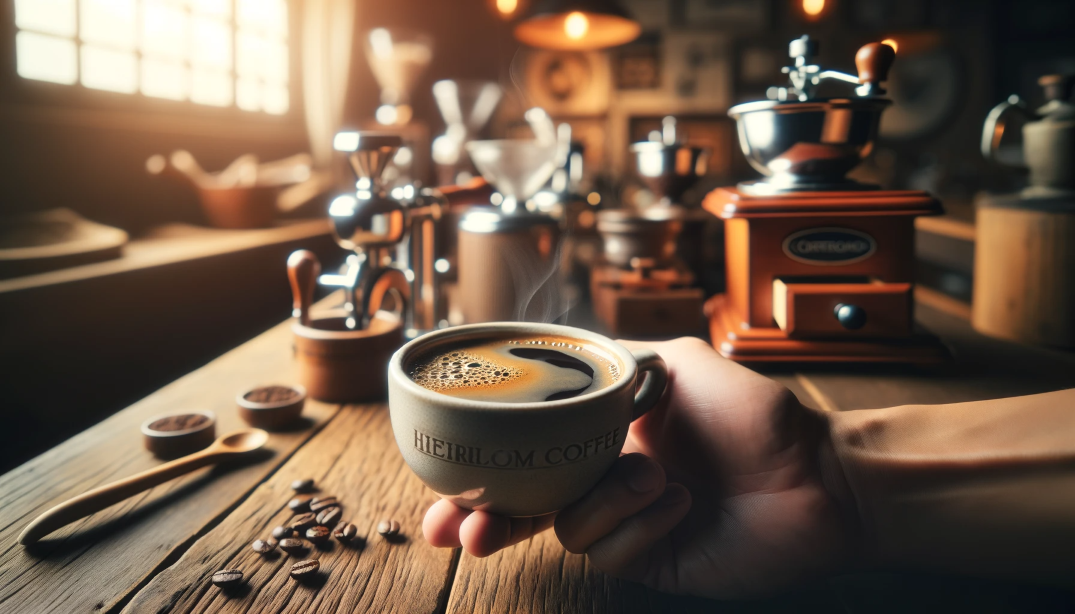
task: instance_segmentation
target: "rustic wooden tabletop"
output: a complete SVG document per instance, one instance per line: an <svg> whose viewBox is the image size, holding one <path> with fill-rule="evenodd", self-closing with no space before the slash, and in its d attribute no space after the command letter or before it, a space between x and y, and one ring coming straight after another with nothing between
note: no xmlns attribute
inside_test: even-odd
<svg viewBox="0 0 1075 614"><path fill-rule="evenodd" d="M151 416L188 409L210 409L218 415L218 434L243 426L233 404L236 393L259 383L295 381L287 324L277 327L0 478L0 612L446 612L904 612L909 611L1070 612L1075 610L1075 595L1050 588L971 579L914 574L872 573L836 578L773 599L741 603L725 603L665 595L610 578L589 566L583 556L567 554L548 532L484 560L427 545L421 534L421 517L434 497L405 466L392 437L385 404L336 406L308 401L303 428L272 435L265 453L242 463L206 468L160 486L63 529L30 548L16 545L17 535L32 518L69 497L161 463L142 448L138 425ZM919 320L943 337L957 353L954 364L932 368L862 366L768 372L789 387L807 404L834 411L917 403L944 403L1018 395L1075 387L1075 355L1023 347L980 337L961 319L920 306ZM289 555L262 557L249 545L292 517L287 504L293 479L314 478L323 493L338 495L360 538L346 547L334 541L305 555L321 560L321 573L315 582L301 584L288 578ZM224 592L209 583L212 572L226 568L241 568L248 579L238 591ZM376 533L377 522L389 516L403 525L400 537L390 542Z"/></svg>

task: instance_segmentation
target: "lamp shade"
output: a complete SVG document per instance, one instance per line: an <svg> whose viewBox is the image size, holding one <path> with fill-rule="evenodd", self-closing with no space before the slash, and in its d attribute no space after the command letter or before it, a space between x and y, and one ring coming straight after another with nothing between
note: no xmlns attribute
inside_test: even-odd
<svg viewBox="0 0 1075 614"><path fill-rule="evenodd" d="M534 47L561 50L596 50L624 44L638 38L642 28L616 0L538 0L515 27L514 34L519 41Z"/></svg>

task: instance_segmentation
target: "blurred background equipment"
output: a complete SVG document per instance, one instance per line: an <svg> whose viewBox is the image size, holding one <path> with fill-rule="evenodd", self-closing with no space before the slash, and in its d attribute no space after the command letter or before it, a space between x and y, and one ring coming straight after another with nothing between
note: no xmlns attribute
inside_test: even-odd
<svg viewBox="0 0 1075 614"><path fill-rule="evenodd" d="M1032 112L1018 95L1013 95L993 109L986 118L982 135L982 154L997 161L1029 167L1029 186L1015 194L981 194L977 203L977 233L972 323L979 332L1031 344L1075 348L1075 165L1075 107L1070 100L1075 77L1071 75L1045 75L1037 81L1044 91L1045 104ZM999 148L1012 114L1022 115L1024 121L1021 146L1009 148L1005 157Z"/></svg>

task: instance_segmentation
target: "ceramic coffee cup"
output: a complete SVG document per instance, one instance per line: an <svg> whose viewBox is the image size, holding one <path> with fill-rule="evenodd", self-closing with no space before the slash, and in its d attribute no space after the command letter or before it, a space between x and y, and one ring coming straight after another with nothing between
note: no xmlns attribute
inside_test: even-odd
<svg viewBox="0 0 1075 614"><path fill-rule="evenodd" d="M532 516L558 511L590 490L620 455L630 423L651 409L662 396L668 379L664 361L651 350L630 351L607 338L585 330L558 325L502 322L462 326L434 332L411 341L396 352L389 365L389 403L393 432L405 461L420 479L436 493L462 507L512 516ZM620 367L620 377L604 388L572 398L544 402L519 403L466 400L423 388L409 376L416 360L459 345L530 336L570 337L583 342Z"/></svg>

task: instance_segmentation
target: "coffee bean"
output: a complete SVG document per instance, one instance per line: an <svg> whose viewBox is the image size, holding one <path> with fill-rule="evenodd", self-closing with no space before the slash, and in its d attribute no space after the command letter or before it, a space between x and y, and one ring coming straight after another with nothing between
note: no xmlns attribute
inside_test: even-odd
<svg viewBox="0 0 1075 614"><path fill-rule="evenodd" d="M295 530L289 527L279 526L273 529L272 534L273 538L280 540L289 537L293 536L295 534Z"/></svg>
<svg viewBox="0 0 1075 614"><path fill-rule="evenodd" d="M311 559L297 562L291 566L290 573L291 576L296 579L301 579L310 578L318 572L320 565L318 559Z"/></svg>
<svg viewBox="0 0 1075 614"><path fill-rule="evenodd" d="M308 541L312 543L319 544L325 542L328 538L330 534L330 530L326 527L322 526L313 526L306 530L305 534Z"/></svg>
<svg viewBox="0 0 1075 614"><path fill-rule="evenodd" d="M298 479L292 482L291 487L295 492L309 492L314 490L315 483L313 479L308 478L306 479Z"/></svg>
<svg viewBox="0 0 1075 614"><path fill-rule="evenodd" d="M303 531L316 523L316 516L312 513L304 513L292 518L288 526L293 529L300 531Z"/></svg>
<svg viewBox="0 0 1075 614"><path fill-rule="evenodd" d="M348 522L341 522L334 528L332 535L339 541L344 542L348 542L354 539L357 534L357 528L355 525Z"/></svg>
<svg viewBox="0 0 1075 614"><path fill-rule="evenodd" d="M296 513L302 513L310 511L310 505L312 498L310 495L303 495L294 498L289 501L288 506L290 510Z"/></svg>
<svg viewBox="0 0 1075 614"><path fill-rule="evenodd" d="M225 569L214 573L212 577L212 583L220 587L231 587L239 584L243 578L243 572L237 569Z"/></svg>
<svg viewBox="0 0 1075 614"><path fill-rule="evenodd" d="M328 496L326 497L317 497L312 499L310 503L310 511L315 512L331 507L339 506L339 503L336 497L332 496Z"/></svg>
<svg viewBox="0 0 1075 614"><path fill-rule="evenodd" d="M279 547L286 552L293 553L303 550L305 546L302 540L294 537L289 537L280 540Z"/></svg>
<svg viewBox="0 0 1075 614"><path fill-rule="evenodd" d="M328 527L333 527L339 520L342 514L340 507L331 507L323 510L318 513L316 518L318 524Z"/></svg>
<svg viewBox="0 0 1075 614"><path fill-rule="evenodd" d="M253 542L252 547L253 550L261 554L266 554L273 551L277 547L277 543L274 539L270 538L267 540L257 540Z"/></svg>
<svg viewBox="0 0 1075 614"><path fill-rule="evenodd" d="M392 537L398 535L400 531L400 524L395 520L383 520L378 524L377 529L378 533L386 537Z"/></svg>

